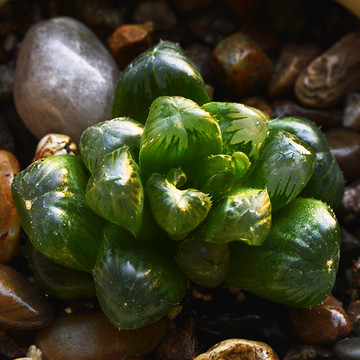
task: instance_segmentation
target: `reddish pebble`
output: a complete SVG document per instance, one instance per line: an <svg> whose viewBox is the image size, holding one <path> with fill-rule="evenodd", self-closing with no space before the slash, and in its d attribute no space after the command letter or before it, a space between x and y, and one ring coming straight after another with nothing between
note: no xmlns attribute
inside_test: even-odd
<svg viewBox="0 0 360 360"><path fill-rule="evenodd" d="M154 26L152 21L148 21L143 24L129 24L118 27L112 35L108 39L108 44L111 52L120 68L123 68L127 65L138 55L150 47L153 43L152 34L153 36Z"/></svg>
<svg viewBox="0 0 360 360"><path fill-rule="evenodd" d="M305 343L315 345L322 345L331 344L350 335L352 328L350 320L347 314L343 308L341 302L330 294L323 303L312 308L290 308L290 315L293 326L299 338L303 340Z"/></svg>

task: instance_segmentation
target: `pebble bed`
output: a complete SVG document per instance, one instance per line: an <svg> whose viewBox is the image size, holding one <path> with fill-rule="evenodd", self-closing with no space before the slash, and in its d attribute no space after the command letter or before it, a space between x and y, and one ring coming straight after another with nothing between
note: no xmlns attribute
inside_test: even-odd
<svg viewBox="0 0 360 360"><path fill-rule="evenodd" d="M0 2L0 264L0 339L0 359L88 360L97 359L199 360L214 359L277 359L292 360L333 359L360 359L360 19L334 1L238 0L144 0L102 1L12 0ZM138 330L118 331L102 313L95 297L70 301L60 300L44 295L36 284L25 258L26 237L15 217L9 187L13 176L36 159L54 154L75 154L80 134L89 125L109 118L113 91L120 72L138 55L162 39L178 42L202 74L212 98L218 101L234 101L258 108L272 118L287 116L301 116L311 120L321 127L347 181L342 203L335 211L341 226L341 259L336 282L331 294L322 304L310 309L290 308L223 285L212 290L189 284L187 295L179 307L166 318ZM70 42L75 50L70 53L62 51Z"/></svg>

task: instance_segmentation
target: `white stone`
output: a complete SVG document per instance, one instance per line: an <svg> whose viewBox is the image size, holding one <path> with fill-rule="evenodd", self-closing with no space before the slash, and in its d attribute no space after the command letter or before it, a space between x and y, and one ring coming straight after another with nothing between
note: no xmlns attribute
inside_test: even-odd
<svg viewBox="0 0 360 360"><path fill-rule="evenodd" d="M27 33L21 45L15 72L14 89L14 99L17 110L24 123L39 140L48 133L59 133L69 135L77 144L82 133L87 127L110 118L113 94L119 75L118 67L107 49L89 28L76 20L68 17L58 17L35 24Z"/></svg>

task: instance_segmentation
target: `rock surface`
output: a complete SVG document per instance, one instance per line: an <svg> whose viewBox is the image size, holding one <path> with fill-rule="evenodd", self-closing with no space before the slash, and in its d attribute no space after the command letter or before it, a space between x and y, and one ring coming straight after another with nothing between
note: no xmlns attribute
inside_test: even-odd
<svg viewBox="0 0 360 360"><path fill-rule="evenodd" d="M46 21L42 21L33 26L28 32L22 44L16 67L14 85L14 98L17 110L25 124L36 137L40 139L50 132L67 134L77 142L83 130L89 126L100 121L107 120L111 114L112 97L118 77L118 68L108 51L93 33L87 27L76 20L68 17L57 17Z"/></svg>

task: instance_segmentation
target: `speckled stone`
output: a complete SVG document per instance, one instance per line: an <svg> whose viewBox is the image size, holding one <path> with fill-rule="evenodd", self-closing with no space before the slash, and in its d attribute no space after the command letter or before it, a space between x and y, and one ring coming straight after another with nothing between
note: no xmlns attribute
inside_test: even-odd
<svg viewBox="0 0 360 360"><path fill-rule="evenodd" d="M17 110L25 124L35 136L39 139L51 132L66 134L78 142L80 136L84 129L97 122L107 120L111 114L111 107L113 94L119 74L117 65L108 51L96 36L86 26L74 19L67 17L56 17L36 24L28 31L23 41L17 62L15 73L14 88L14 98Z"/></svg>

